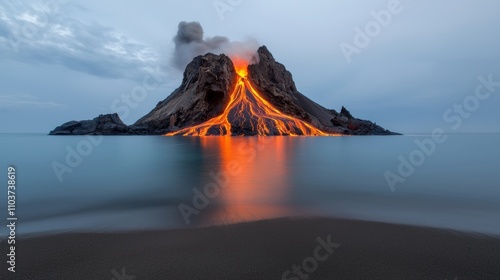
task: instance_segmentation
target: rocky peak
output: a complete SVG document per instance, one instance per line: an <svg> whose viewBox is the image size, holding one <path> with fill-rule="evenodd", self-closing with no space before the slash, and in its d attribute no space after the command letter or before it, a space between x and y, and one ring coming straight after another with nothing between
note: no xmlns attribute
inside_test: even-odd
<svg viewBox="0 0 500 280"><path fill-rule="evenodd" d="M343 106L342 106L340 114L343 116L344 116L348 119L352 119L354 118L348 110Z"/></svg>
<svg viewBox="0 0 500 280"><path fill-rule="evenodd" d="M259 62L255 64L249 65L248 70L250 82L274 105L282 110L282 112L309 122L311 119L307 112L300 107L297 103L298 90L297 90L291 74L284 65L276 61L265 45L258 49L257 54L259 58Z"/></svg>
<svg viewBox="0 0 500 280"><path fill-rule="evenodd" d="M137 121L134 126L157 131L167 131L187 126L196 125L216 116L222 113L229 100L229 95L237 81L237 76L232 62L229 57L223 54L219 55L209 53L205 55L195 57L192 62L188 64L184 72L181 86L174 91L170 96L161 102L148 114Z"/></svg>

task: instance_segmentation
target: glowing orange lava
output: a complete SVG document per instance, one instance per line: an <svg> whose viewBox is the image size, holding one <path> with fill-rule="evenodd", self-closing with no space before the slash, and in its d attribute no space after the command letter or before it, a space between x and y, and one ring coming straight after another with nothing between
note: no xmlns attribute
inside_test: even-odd
<svg viewBox="0 0 500 280"><path fill-rule="evenodd" d="M248 73L248 62L242 58L238 57L234 57L230 59L232 60L234 66L237 73L240 77L247 77Z"/></svg>
<svg viewBox="0 0 500 280"><path fill-rule="evenodd" d="M248 62L241 58L237 57L232 59L238 77L238 81L227 105L222 114L198 125L189 127L173 132L166 134L166 136L182 135L187 136L228 135L244 135L253 134L261 136L272 135L282 135L297 136L301 135L314 136L331 136L308 123L283 113L266 100L250 83L247 78L248 72Z"/></svg>

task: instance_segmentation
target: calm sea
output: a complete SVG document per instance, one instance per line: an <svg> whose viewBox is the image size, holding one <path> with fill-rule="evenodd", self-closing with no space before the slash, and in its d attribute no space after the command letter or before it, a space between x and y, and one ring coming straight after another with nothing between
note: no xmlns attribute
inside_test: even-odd
<svg viewBox="0 0 500 280"><path fill-rule="evenodd" d="M381 137L207 137L201 138L177 137L127 136L90 137L84 136L51 136L36 134L0 134L2 192L0 218L5 221L7 210L7 169L11 164L16 170L16 199L17 233L22 235L43 234L73 231L111 231L178 228L232 223L288 216L330 216L447 228L500 235L500 134L452 134L442 143L435 143L429 135L414 135ZM425 143L422 149L415 141Z"/></svg>

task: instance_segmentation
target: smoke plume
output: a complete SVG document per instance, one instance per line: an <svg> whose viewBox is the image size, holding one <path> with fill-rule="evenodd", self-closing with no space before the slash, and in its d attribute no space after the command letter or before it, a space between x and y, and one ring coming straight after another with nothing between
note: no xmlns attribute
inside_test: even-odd
<svg viewBox="0 0 500 280"><path fill-rule="evenodd" d="M203 29L200 23L196 22L183 22L179 22L177 35L173 39L175 46L174 56L173 57L172 62L176 68L183 70L189 62L191 62L193 58L199 55L203 55L210 52L215 54L219 54L223 53L227 55L232 59L237 58L243 59L251 63L255 63L257 58L255 55L259 45L256 40L249 40L242 42L231 41L227 38L222 36L217 36L209 38L203 38Z"/></svg>

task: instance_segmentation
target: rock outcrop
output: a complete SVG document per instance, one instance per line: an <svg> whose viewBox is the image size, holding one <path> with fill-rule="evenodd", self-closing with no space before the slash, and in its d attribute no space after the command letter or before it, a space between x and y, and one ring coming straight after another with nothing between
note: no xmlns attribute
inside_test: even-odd
<svg viewBox="0 0 500 280"><path fill-rule="evenodd" d="M163 101L159 102L153 110L132 125L128 126L121 121L117 114L102 115L92 120L68 122L51 131L50 135L81 135L92 134L115 135L136 135L140 134L155 135L162 135L198 125L221 115L230 102L231 96L238 82L239 77L230 58L224 54L218 55L209 53L205 55L196 57L186 68L181 86ZM346 108L342 107L340 113L325 108L308 98L297 90L291 74L281 63L277 62L267 48L263 46L257 52L259 62L248 66L248 75L246 79L262 96L266 100L282 113L307 123L329 134L362 135L391 135L395 134L369 121L354 118ZM256 135L255 131L250 130L246 127L234 127L234 123L231 129L233 135Z"/></svg>
<svg viewBox="0 0 500 280"><path fill-rule="evenodd" d="M60 126L56 127L53 131L50 132L50 135L111 135L128 134L131 132L131 128L122 122L118 114L114 113L114 114L101 115L97 117L92 120L76 121L72 121L65 123Z"/></svg>

